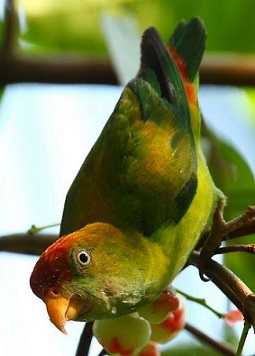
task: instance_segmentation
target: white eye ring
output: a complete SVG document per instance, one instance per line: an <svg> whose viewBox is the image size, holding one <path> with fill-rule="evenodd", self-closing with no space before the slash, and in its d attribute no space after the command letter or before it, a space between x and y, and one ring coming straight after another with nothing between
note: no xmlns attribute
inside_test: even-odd
<svg viewBox="0 0 255 356"><path fill-rule="evenodd" d="M83 267L90 265L91 261L91 257L88 252L84 249L82 250L80 250L77 254L77 260L79 264Z"/></svg>

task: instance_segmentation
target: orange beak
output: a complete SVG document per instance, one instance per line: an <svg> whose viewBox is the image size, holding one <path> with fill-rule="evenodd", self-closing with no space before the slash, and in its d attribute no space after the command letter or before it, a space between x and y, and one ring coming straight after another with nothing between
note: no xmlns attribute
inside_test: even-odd
<svg viewBox="0 0 255 356"><path fill-rule="evenodd" d="M54 290L49 290L46 295L44 299L47 309L50 320L59 330L65 334L67 334L65 329L65 325L66 321L70 320L74 320L78 316L80 311L84 305L84 303L81 299L66 295L62 295Z"/></svg>

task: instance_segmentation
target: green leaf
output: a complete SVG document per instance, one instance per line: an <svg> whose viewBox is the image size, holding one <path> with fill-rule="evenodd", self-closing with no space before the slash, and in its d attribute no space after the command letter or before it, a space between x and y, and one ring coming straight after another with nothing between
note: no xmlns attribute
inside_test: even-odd
<svg viewBox="0 0 255 356"><path fill-rule="evenodd" d="M252 109L252 115L250 115L250 116L252 120L253 124L255 124L255 89L252 87L247 88L249 87L245 88L244 89L246 94L246 98L249 100L251 111ZM255 131L255 127L254 125L254 129Z"/></svg>
<svg viewBox="0 0 255 356"><path fill-rule="evenodd" d="M207 51L251 52L255 52L255 43L254 39L255 25L253 17L255 10L255 2L252 0L206 0L208 1L200 0L187 1L173 0L160 0L156 2L158 6L153 14L149 11L144 11L140 13L138 19L140 24L145 27L152 25L156 26L166 40L175 26L179 23L180 19L184 19L188 20L195 16L200 16L204 22L208 33ZM216 23L221 23L221 27L219 32Z"/></svg>
<svg viewBox="0 0 255 356"><path fill-rule="evenodd" d="M214 133L207 128L203 127L202 134L206 144L206 155L209 168L214 181L217 187L221 189L227 197L228 203L225 212L228 219L232 218L242 213L250 205L255 205L255 187L254 176L248 164L237 150L231 145L215 135Z"/></svg>
<svg viewBox="0 0 255 356"><path fill-rule="evenodd" d="M223 1L217 0L196 0L192 1L168 0L87 0L81 1L75 0L71 2L67 0L43 0L39 1L26 0L22 1L26 19L27 31L22 35L22 39L42 50L67 50L84 51L88 54L106 54L106 49L100 27L101 14L106 12L117 13L131 13L138 21L140 33L149 26L156 26L163 38L167 40L174 28L182 18L188 20L194 16L199 16L203 19L208 33L207 50L215 52L223 51L248 52L253 53L255 49L254 35L255 31L255 24L254 20L255 4L254 0L227 0ZM217 23L221 23L221 31L218 31Z"/></svg>
<svg viewBox="0 0 255 356"><path fill-rule="evenodd" d="M4 88L2 87L0 87L0 102L1 102L4 92Z"/></svg>
<svg viewBox="0 0 255 356"><path fill-rule="evenodd" d="M22 34L22 40L29 44L33 44L33 47L30 46L25 49L28 51L61 51L66 50L80 52L86 52L87 55L99 55L106 54L106 48L102 34L101 27L101 16L104 11L114 12L123 11L124 13L128 11L131 5L138 1L132 0L90 0L82 1L74 0L71 2L68 0L43 0L39 2L28 0L22 1L26 20L27 31Z"/></svg>

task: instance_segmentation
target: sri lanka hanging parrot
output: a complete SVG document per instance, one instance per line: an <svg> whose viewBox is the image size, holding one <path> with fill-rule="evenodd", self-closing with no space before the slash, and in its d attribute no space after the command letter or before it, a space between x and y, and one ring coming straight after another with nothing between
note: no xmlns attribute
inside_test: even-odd
<svg viewBox="0 0 255 356"><path fill-rule="evenodd" d="M133 312L156 299L182 269L200 237L209 226L222 193L215 187L207 167L200 145L200 128L201 116L197 99L198 72L205 46L206 35L203 24L197 17L188 22L181 22L174 32L167 47L163 44L155 28L151 27L144 32L141 43L141 63L137 76L127 84L101 134L82 165L67 195L61 225L60 238L43 253L34 267L30 281L33 292L45 302L50 319L61 331L65 332L64 325L67 320L89 321L116 317Z"/></svg>

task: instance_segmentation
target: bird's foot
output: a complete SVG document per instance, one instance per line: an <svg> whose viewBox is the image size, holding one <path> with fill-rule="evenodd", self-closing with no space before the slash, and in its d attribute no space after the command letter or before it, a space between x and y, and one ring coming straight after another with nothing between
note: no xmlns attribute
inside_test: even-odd
<svg viewBox="0 0 255 356"><path fill-rule="evenodd" d="M255 206L249 206L245 212L241 215L234 219L227 222L224 220L223 213L225 205L225 198L219 198L218 205L214 214L211 228L203 246L200 253L199 272L200 277L204 282L209 280L205 275L206 266L208 262L216 252L222 243L222 241L226 241L231 234L235 238L235 232L240 231L245 231L248 226L250 228L251 222L255 222Z"/></svg>

